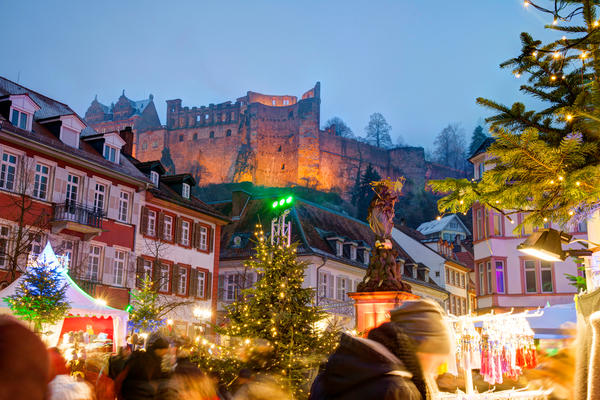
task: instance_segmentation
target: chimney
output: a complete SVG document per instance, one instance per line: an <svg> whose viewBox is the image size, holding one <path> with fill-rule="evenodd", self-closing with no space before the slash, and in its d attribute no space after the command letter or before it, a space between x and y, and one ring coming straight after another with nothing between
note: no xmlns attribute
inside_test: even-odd
<svg viewBox="0 0 600 400"><path fill-rule="evenodd" d="M119 132L120 137L125 141L125 145L121 148L121 152L126 155L128 156L132 156L133 154L133 147L134 137L131 126L128 126Z"/></svg>
<svg viewBox="0 0 600 400"><path fill-rule="evenodd" d="M231 216L232 220L239 220L242 216L245 210L246 205L252 196L251 194L243 190L234 190L232 193L232 212Z"/></svg>

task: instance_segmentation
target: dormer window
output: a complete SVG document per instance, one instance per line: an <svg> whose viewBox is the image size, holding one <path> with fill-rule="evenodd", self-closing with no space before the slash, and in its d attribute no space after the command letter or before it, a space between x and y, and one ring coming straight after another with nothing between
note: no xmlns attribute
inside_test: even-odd
<svg viewBox="0 0 600 400"><path fill-rule="evenodd" d="M157 187L159 186L159 176L158 172L154 171L151 171L150 174L150 179L153 184Z"/></svg>
<svg viewBox="0 0 600 400"><path fill-rule="evenodd" d="M107 145L105 144L104 146L103 157L108 160L114 163L119 163L119 160L120 150L112 146Z"/></svg>
<svg viewBox="0 0 600 400"><path fill-rule="evenodd" d="M363 252L364 264L367 265L369 264L370 258L370 253L368 249L364 249Z"/></svg>
<svg viewBox="0 0 600 400"><path fill-rule="evenodd" d="M350 248L350 254L351 260L355 261L357 257L357 247L355 245L351 245Z"/></svg>
<svg viewBox="0 0 600 400"><path fill-rule="evenodd" d="M11 103L9 118L12 125L21 129L31 131L32 129L33 115L41 108L26 94L22 94L18 95L12 95L8 97Z"/></svg>
<svg viewBox="0 0 600 400"><path fill-rule="evenodd" d="M182 186L182 197L189 199L190 197L190 188L189 184L185 183L183 183Z"/></svg>
<svg viewBox="0 0 600 400"><path fill-rule="evenodd" d="M11 118L11 123L15 126L20 128L24 130L27 130L28 125L28 121L29 115L26 113L19 111L15 109L12 109Z"/></svg>
<svg viewBox="0 0 600 400"><path fill-rule="evenodd" d="M338 257L342 257L343 253L343 243L340 241L336 241L336 254Z"/></svg>

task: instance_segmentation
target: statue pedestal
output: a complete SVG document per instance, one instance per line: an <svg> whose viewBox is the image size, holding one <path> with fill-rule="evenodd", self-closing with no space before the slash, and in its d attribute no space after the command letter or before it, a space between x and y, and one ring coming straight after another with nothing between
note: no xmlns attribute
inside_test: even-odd
<svg viewBox="0 0 600 400"><path fill-rule="evenodd" d="M419 296L407 292L399 291L377 291L373 292L358 292L348 293L348 296L355 301L356 321L356 330L365 337L370 330L390 320L390 316L389 311L397 307L405 301L419 298Z"/></svg>

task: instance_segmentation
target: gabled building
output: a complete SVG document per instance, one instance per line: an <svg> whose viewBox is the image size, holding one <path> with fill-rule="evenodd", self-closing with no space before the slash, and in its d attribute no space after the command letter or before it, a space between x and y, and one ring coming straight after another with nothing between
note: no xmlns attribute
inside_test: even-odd
<svg viewBox="0 0 600 400"><path fill-rule="evenodd" d="M563 262L547 262L532 257L518 251L517 246L539 228L526 225L515 232L515 227L523 221L524 214L512 215L513 223L501 214L476 203L473 207L473 234L475 281L477 289L477 299L478 311L503 310L543 307L548 303L552 305L572 302L576 289L567 278L565 274L582 275L573 259L568 259ZM488 147L493 143L494 138L488 138L471 156L469 160L473 165L475 179L480 179L489 167L486 163ZM543 227L566 231L579 239L587 239L587 226L585 222L574 226L562 226L549 222Z"/></svg>
<svg viewBox="0 0 600 400"><path fill-rule="evenodd" d="M173 321L173 328L178 334L196 336L203 323L216 321L217 301L216 295L219 266L219 239L222 226L230 220L210 206L193 196L192 191L197 184L190 174L165 175L165 170L159 161L141 162L135 160L134 164L152 183L139 203L140 209L139 234L136 243L136 280L131 285L139 285L144 276L149 275L157 286L159 294L164 295L166 300L172 303L182 302L188 303L171 311L167 317ZM210 317L208 321L198 319L198 310L202 310L202 315Z"/></svg>
<svg viewBox="0 0 600 400"><path fill-rule="evenodd" d="M322 307L348 327L354 327L354 301L348 298L347 293L354 291L364 277L368 265L372 245L375 241L375 236L368 224L306 200L297 199L290 208L288 219L291 223L291 241L299 243L298 250L299 259L309 264L306 270L304 286L314 288L316 295L315 303ZM275 215L272 207L273 197L255 197L249 193L241 191L235 191L231 200L213 204L217 209L231 218L232 224L223 227L220 251L219 298L222 305L235 300L243 288L252 287L258 278L254 272L245 270L243 263L254 254L254 247L251 240L257 223L262 222L264 229L270 232L270 222ZM430 278L428 266L416 262L395 242L393 247L399 252L399 260L404 266L404 280L412 286L413 293L434 299L442 304L446 301L448 293Z"/></svg>
<svg viewBox="0 0 600 400"><path fill-rule="evenodd" d="M457 240L464 240L471 236L471 232L460 219L456 214L450 214L439 219L423 223L416 229L428 239L440 239L449 242L454 242Z"/></svg>
<svg viewBox="0 0 600 400"><path fill-rule="evenodd" d="M443 305L447 311L455 315L461 315L469 313L471 309L469 305L468 286L470 269L456 258L454 251L454 244L440 239L436 240L432 243L428 243L428 239L420 232L403 225L392 228L392 234L393 238L415 262L428 266L430 279L438 286L445 289L449 294L448 299Z"/></svg>
<svg viewBox="0 0 600 400"><path fill-rule="evenodd" d="M6 284L11 278L10 262L17 260L19 274L26 266L27 256L39 253L49 240L57 253L68 257L71 276L92 296L104 298L111 306L123 309L129 302L128 279L135 274L135 227L140 209L136 207L150 181L133 164L129 158L131 149L124 144L128 132L99 134L92 129L67 105L4 78L0 78L0 280Z"/></svg>

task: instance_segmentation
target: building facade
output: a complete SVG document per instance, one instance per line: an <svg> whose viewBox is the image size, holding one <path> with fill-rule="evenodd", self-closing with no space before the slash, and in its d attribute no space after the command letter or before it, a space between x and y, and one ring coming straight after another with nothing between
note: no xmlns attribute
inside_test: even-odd
<svg viewBox="0 0 600 400"><path fill-rule="evenodd" d="M582 275L573 259L569 258L563 262L547 262L532 257L518 251L517 246L539 228L525 225L516 232L515 227L523 222L524 214L511 215L512 222L501 214L476 203L473 208L474 278L477 290L477 311L484 312L491 310L504 310L541 307L572 302L576 289L565 275ZM469 159L473 165L476 179L480 179L487 168L486 161L486 150L494 140L488 138ZM576 238L587 239L587 227L585 222L573 227L562 227L550 222L543 227L566 231Z"/></svg>

